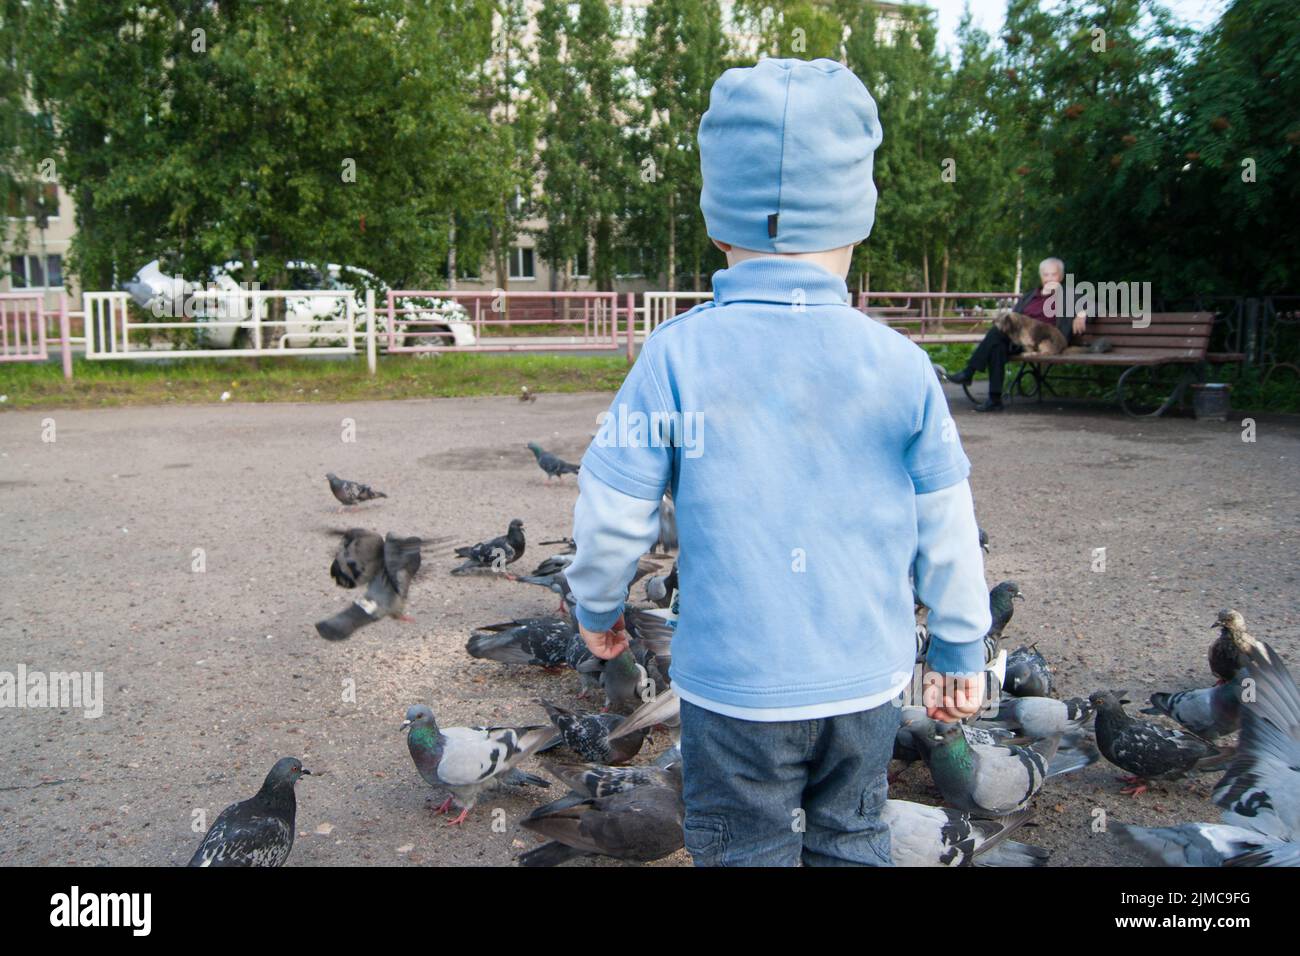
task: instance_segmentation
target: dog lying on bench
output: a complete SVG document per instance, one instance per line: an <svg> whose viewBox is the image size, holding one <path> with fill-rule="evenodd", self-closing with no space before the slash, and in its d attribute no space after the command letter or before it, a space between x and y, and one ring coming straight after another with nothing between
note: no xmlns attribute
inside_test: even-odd
<svg viewBox="0 0 1300 956"><path fill-rule="evenodd" d="M993 324L1026 353L1035 353L1047 355L1068 354L1103 353L1111 350L1111 344L1104 336L1087 346L1069 346L1066 337L1055 326L1009 310L1001 310L995 317Z"/></svg>

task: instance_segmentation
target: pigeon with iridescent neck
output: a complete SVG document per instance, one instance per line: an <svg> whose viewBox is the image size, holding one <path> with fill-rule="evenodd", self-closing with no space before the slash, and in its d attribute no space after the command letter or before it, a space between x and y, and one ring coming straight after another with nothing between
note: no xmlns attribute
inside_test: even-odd
<svg viewBox="0 0 1300 956"><path fill-rule="evenodd" d="M973 744L968 741L964 724L940 724L937 732L916 737L923 750L934 781L947 803L957 809L983 816L1005 816L1025 808L1049 775L1048 767L1059 746L1060 737L1050 737L1025 746L1009 744L991 745Z"/></svg>
<svg viewBox="0 0 1300 956"><path fill-rule="evenodd" d="M543 778L517 770L517 765L556 738L555 728L545 726L440 728L430 708L422 704L409 707L400 729L409 731L407 741L409 752L421 777L432 786L448 790L450 794L437 811L440 815L451 809L454 802L463 809L450 823L455 826L463 822L483 791L499 784L549 787L550 783Z"/></svg>

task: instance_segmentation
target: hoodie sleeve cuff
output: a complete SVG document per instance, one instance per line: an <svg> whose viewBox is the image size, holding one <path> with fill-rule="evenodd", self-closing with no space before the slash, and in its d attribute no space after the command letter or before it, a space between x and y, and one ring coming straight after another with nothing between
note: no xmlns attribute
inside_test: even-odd
<svg viewBox="0 0 1300 956"><path fill-rule="evenodd" d="M602 632L611 629L623 613L623 604L620 603L615 609L605 612L598 612L589 610L581 605L575 606L575 615L582 628L595 632Z"/></svg>
<svg viewBox="0 0 1300 956"><path fill-rule="evenodd" d="M960 643L950 643L932 635L927 654L927 664L930 670L944 674L976 674L981 672L985 665L985 654L983 640Z"/></svg>

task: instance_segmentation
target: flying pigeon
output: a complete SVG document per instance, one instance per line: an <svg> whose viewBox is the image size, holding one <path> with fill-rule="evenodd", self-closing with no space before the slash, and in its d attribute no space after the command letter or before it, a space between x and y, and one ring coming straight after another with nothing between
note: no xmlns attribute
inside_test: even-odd
<svg viewBox="0 0 1300 956"><path fill-rule="evenodd" d="M296 757L283 757L272 767L258 793L251 798L232 805L223 810L207 833L187 865L191 867L282 866L289 856L295 836L296 801L294 786L302 776L311 774Z"/></svg>
<svg viewBox="0 0 1300 956"><path fill-rule="evenodd" d="M340 478L332 472L327 475L331 492L338 501L345 506L353 506L360 502L389 497L384 493L377 491L367 484Z"/></svg>
<svg viewBox="0 0 1300 956"><path fill-rule="evenodd" d="M1051 670L1046 660L1037 649L1036 643L1018 648L1009 655L1006 662L1006 673L1003 688L1009 694L1021 697L1049 697L1052 686Z"/></svg>
<svg viewBox="0 0 1300 956"><path fill-rule="evenodd" d="M960 810L983 816L1003 817L1023 809L1042 786L1048 775L1048 765L1058 749L1060 737L1049 737L1026 746L970 744L962 724L940 724L938 733L918 736L934 781L947 803Z"/></svg>
<svg viewBox="0 0 1300 956"><path fill-rule="evenodd" d="M1114 824L1120 837L1138 848L1150 861L1166 866L1300 866L1300 692L1280 658L1260 641L1242 655L1246 675L1254 682L1255 700L1241 704L1242 729L1236 753L1214 792L1214 801L1221 809L1221 824L1189 823L1177 826L1149 828Z"/></svg>
<svg viewBox="0 0 1300 956"><path fill-rule="evenodd" d="M317 633L328 640L343 640L360 628L386 617L400 618L403 614L411 582L421 564L421 539L417 537L402 538L390 533L384 539L382 564L369 583L364 595L335 616L316 624Z"/></svg>
<svg viewBox="0 0 1300 956"><path fill-rule="evenodd" d="M538 665L548 669L563 668L574 651L574 642L583 643L575 623L571 618L537 617L513 620L476 629L465 647L471 656L480 659L489 659L504 663Z"/></svg>
<svg viewBox="0 0 1300 956"><path fill-rule="evenodd" d="M524 522L517 518L510 522L506 534L494 538L488 541L469 546L457 547L455 551L456 556L468 559L465 563L452 570L451 574L463 574L475 570L487 570L498 571L520 559L525 551Z"/></svg>
<svg viewBox="0 0 1300 956"><path fill-rule="evenodd" d="M934 807L901 800L887 799L882 812L882 819L890 829L891 856L895 866L904 867L969 866L1041 866L1046 864L1050 851L1008 840L1007 836L1030 819L1031 811L1027 810L996 820L974 818L969 814L950 808Z"/></svg>
<svg viewBox="0 0 1300 956"><path fill-rule="evenodd" d="M666 767L654 766L607 766L595 764L572 765L543 760L543 764L548 772L575 793L585 798L598 798L646 786L655 786L675 788L680 792L682 788L680 755L677 759Z"/></svg>
<svg viewBox="0 0 1300 956"><path fill-rule="evenodd" d="M382 566L383 559L384 537L376 532L361 528L329 531L340 540L328 572L340 588L352 589L367 585ZM421 537L422 550L449 540L445 536L434 538Z"/></svg>
<svg viewBox="0 0 1300 956"><path fill-rule="evenodd" d="M527 446L534 455L538 465L547 475L545 482L549 483L553 477L561 481L564 474L575 474L579 472L580 466L564 461L557 456L542 449L540 445L530 442Z"/></svg>
<svg viewBox="0 0 1300 956"><path fill-rule="evenodd" d="M671 787L644 786L607 796L581 799L567 798L536 809L520 823L524 828L548 838L550 842L519 856L520 865L532 867L557 865L572 859L596 855L635 862L649 862L660 859L682 848L684 844L683 827L684 807L679 790Z"/></svg>
<svg viewBox="0 0 1300 956"><path fill-rule="evenodd" d="M997 699L996 710L981 714L975 726L998 726L1011 729L1029 738L1038 739L1058 734L1071 734L1083 731L1093 716L1093 705L1087 700L1076 698L1061 700L1045 697L1020 697L1002 696Z"/></svg>
<svg viewBox="0 0 1300 956"><path fill-rule="evenodd" d="M463 822L483 791L499 783L511 785L529 785L548 788L550 784L543 778L517 770L516 765L556 738L555 729L547 726L439 728L431 709L423 704L409 707L400 729L408 731L408 749L421 777L432 786L450 791L448 798L437 810L438 815L449 811L455 803L461 805L462 811L449 825L457 825Z"/></svg>
<svg viewBox="0 0 1300 956"><path fill-rule="evenodd" d="M1215 769L1223 765L1225 753L1201 738L1181 730L1166 727L1128 715L1114 692L1096 692L1089 698L1096 710L1094 725L1098 747L1107 760L1132 774L1124 780L1128 785L1122 792L1135 796L1147 790L1149 781L1156 778L1176 779L1190 772Z"/></svg>
<svg viewBox="0 0 1300 956"><path fill-rule="evenodd" d="M1159 692L1150 696L1151 706L1140 711L1144 714L1160 714L1171 718L1194 734L1208 740L1213 740L1236 731L1240 725L1240 702L1242 687L1239 679L1218 684L1212 687L1188 690L1173 693Z"/></svg>

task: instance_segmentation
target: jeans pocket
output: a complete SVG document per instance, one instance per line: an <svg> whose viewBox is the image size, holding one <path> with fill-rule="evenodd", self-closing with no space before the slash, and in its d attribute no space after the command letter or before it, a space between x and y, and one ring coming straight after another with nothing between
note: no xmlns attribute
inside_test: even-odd
<svg viewBox="0 0 1300 956"><path fill-rule="evenodd" d="M729 831L725 817L718 815L688 815L683 826L685 848L690 854L696 866L720 866L729 840Z"/></svg>

